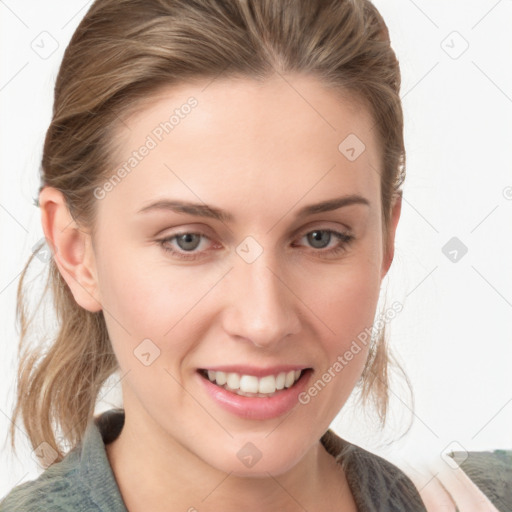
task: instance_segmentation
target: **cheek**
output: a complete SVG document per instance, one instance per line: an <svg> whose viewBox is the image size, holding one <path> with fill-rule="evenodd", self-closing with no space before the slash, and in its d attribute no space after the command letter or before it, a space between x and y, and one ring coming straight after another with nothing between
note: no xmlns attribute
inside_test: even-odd
<svg viewBox="0 0 512 512"><path fill-rule="evenodd" d="M203 327L197 321L197 312L202 311L200 302L219 276L202 276L197 268L187 268L183 266L174 268L162 258L152 264L148 264L146 255L132 251L122 251L131 255L122 257L117 253L108 260L104 258L99 266L98 273L105 319L112 344L121 368L125 371L131 370L140 371L140 355L148 353L151 361L155 357L153 367L168 367L175 366L193 345L193 340L200 339L200 334L197 329ZM184 337L192 342L184 343ZM169 362L169 351L173 353Z"/></svg>
<svg viewBox="0 0 512 512"><path fill-rule="evenodd" d="M358 259L338 267L336 271L315 280L315 285L309 294L314 297L311 309L317 316L318 333L322 333L321 343L326 356L325 367L321 369L320 374L330 370L330 375L336 374L335 383L331 390L335 389L339 399L348 392L358 379L366 361L379 297L381 280L377 265L366 260L358 255Z"/></svg>
<svg viewBox="0 0 512 512"><path fill-rule="evenodd" d="M314 284L304 288L303 296L312 298L307 304L330 329L326 329L336 338L345 340L349 337L357 335L360 330L370 326L373 322L380 291L381 282L379 266L375 260L366 259L361 255L356 255L352 261L347 260L342 264L324 271L308 282Z"/></svg>
<svg viewBox="0 0 512 512"><path fill-rule="evenodd" d="M125 243L120 251L114 251L109 255L105 255L100 261L98 272L98 277L100 284L102 303L114 321L118 321L127 331L140 333L146 328L150 330L151 334L162 333L162 329L172 321L187 304L189 293L184 293L184 289L193 293L193 288L195 281L191 279L185 283L179 270L171 272L168 265L163 260L151 261L147 254L155 252L159 249L147 248L136 250ZM149 330L146 335L150 334Z"/></svg>
<svg viewBox="0 0 512 512"><path fill-rule="evenodd" d="M316 322L318 334L323 333L313 341L324 353L321 367L317 369L309 387L299 400L316 418L326 418L329 422L338 414L348 399L359 379L366 362L372 334L372 330L379 296L380 284L378 272L372 270L372 266L361 265L348 265L337 273L331 275L329 279L318 281L315 287L316 298L312 310L318 313Z"/></svg>
<svg viewBox="0 0 512 512"><path fill-rule="evenodd" d="M104 316L112 343L122 367L124 361L129 368L134 362L126 356L132 354L134 349L145 339L157 339L168 327L170 320L169 312L173 310L172 305L174 301L173 292L167 285L156 277L154 268L144 264L142 258L138 258L133 251L125 250L122 254L114 251L111 255L104 255L98 268L98 275ZM162 316L162 306L165 302L168 306L166 316Z"/></svg>

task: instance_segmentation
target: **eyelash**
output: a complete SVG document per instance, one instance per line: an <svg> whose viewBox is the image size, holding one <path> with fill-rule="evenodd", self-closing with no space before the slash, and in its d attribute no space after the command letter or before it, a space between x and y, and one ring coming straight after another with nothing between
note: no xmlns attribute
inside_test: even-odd
<svg viewBox="0 0 512 512"><path fill-rule="evenodd" d="M354 240L355 236L328 229L315 229L302 233L299 238L303 238L304 236L317 231L330 233L339 240L339 244L332 249L324 250L312 250L322 257L332 257L346 251L349 244ZM169 248L166 243L186 234L192 234L201 236L208 239L210 238L205 235L198 232L184 231L162 239L156 240L164 251L183 260L193 261L203 256L201 252L189 253L179 251Z"/></svg>

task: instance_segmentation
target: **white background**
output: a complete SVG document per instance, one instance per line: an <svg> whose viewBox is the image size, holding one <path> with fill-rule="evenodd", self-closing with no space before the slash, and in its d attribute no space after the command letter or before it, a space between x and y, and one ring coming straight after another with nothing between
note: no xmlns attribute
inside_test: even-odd
<svg viewBox="0 0 512 512"><path fill-rule="evenodd" d="M409 420L405 394L396 387L389 429L381 434L367 426L362 415L352 415L349 402L331 427L340 435L401 465L438 458L448 445L467 450L512 449L512 31L512 1L380 0L374 2L385 18L402 70L402 95L406 121L407 174L401 220L397 232L395 260L384 287L389 305L396 299L405 305L402 312L389 324L390 339L413 384L416 400L413 426L407 435L391 444L385 444L398 437ZM2 356L0 360L0 440L6 438L13 403L18 331L14 320L16 288L20 273L35 243L41 239L40 210L32 204L37 194L43 140L51 115L53 85L64 49L91 2L80 0L25 1L1 0L0 11L2 60L0 66L1 135L0 140L0 292ZM22 424L18 424L20 457L13 456L6 441L0 448L0 497L17 484L36 477L41 471L31 456ZM468 253L453 263L441 250L455 236L468 248ZM42 59L33 49L44 36L47 49L51 44L47 31L59 46L49 58ZM107 409L120 398L115 388L97 410ZM33 266L42 271L44 264L36 260Z"/></svg>

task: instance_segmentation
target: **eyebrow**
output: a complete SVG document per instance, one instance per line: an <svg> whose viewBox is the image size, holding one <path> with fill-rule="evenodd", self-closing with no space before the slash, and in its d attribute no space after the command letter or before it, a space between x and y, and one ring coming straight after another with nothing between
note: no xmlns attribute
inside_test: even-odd
<svg viewBox="0 0 512 512"><path fill-rule="evenodd" d="M215 219L225 223L234 221L234 216L226 211L216 207L202 203L193 203L180 200L166 199L162 199L149 204L140 209L137 213L145 213L153 211L170 211ZM361 204L370 206L370 202L365 198L355 194L351 194L327 200L301 208L296 214L295 218L298 219L311 215L336 210L343 207L355 204Z"/></svg>

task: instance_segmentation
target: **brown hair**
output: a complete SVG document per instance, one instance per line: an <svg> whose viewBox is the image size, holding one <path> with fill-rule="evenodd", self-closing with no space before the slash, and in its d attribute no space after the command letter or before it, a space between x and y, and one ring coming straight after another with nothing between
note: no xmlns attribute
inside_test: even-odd
<svg viewBox="0 0 512 512"><path fill-rule="evenodd" d="M367 106L377 128L382 157L381 190L384 241L388 231L393 195L398 194L405 175L405 158L402 109L399 95L400 73L398 62L391 47L387 27L375 7L367 0L142 0L96 0L80 23L66 49L56 81L52 119L45 138L42 162L41 186L51 186L62 192L74 221L94 232L96 210L94 189L103 183L114 165L115 133L121 116L134 111L160 89L190 80L222 76L239 76L263 80L275 73L294 72L312 75ZM29 349L26 345L27 332L33 318L27 319L23 282L35 252L26 263L18 286L17 319L20 323L19 364L16 401L10 435L14 450L15 419L21 414L29 438L34 448L45 440L58 452L57 463L64 455L57 442L54 428L59 427L64 434L62 438L73 447L81 440L88 421L93 416L99 392L107 380L118 368L102 312L89 312L76 303L53 258L48 263L48 276L43 294L51 287L58 326L56 335L46 351L41 343ZM374 402L384 425L388 403L388 367L390 357L383 330L373 344L360 382L362 400Z"/></svg>

